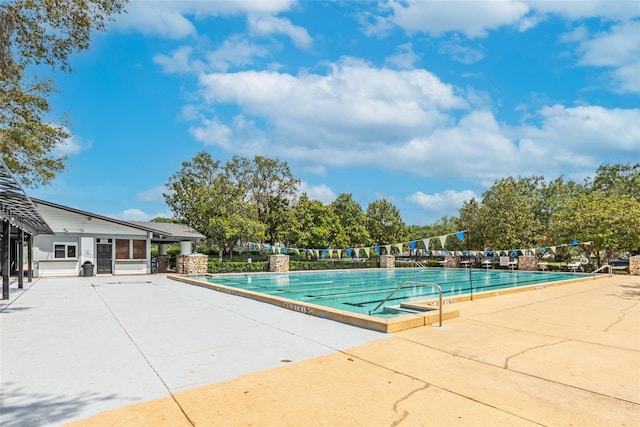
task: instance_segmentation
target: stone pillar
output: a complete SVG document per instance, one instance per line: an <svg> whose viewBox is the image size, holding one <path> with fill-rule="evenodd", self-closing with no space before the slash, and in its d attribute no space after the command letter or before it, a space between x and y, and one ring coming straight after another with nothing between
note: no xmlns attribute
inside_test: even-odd
<svg viewBox="0 0 640 427"><path fill-rule="evenodd" d="M534 255L523 255L518 257L518 270L529 271L537 271L538 267L538 257Z"/></svg>
<svg viewBox="0 0 640 427"><path fill-rule="evenodd" d="M445 256L444 258L444 262L443 267L448 268L459 268L461 259L457 256Z"/></svg>
<svg viewBox="0 0 640 427"><path fill-rule="evenodd" d="M165 273L169 271L169 267L170 257L171 256L164 254L157 256L158 272L161 273Z"/></svg>
<svg viewBox="0 0 640 427"><path fill-rule="evenodd" d="M178 255L176 262L176 273L181 274L192 274L199 275L207 273L207 263L208 257L203 254L192 254L187 256L183 255Z"/></svg>
<svg viewBox="0 0 640 427"><path fill-rule="evenodd" d="M630 260L629 271L631 275L640 275L640 256L632 256L634 257L630 257Z"/></svg>
<svg viewBox="0 0 640 427"><path fill-rule="evenodd" d="M269 256L269 272L289 272L289 255L278 254L274 254Z"/></svg>
<svg viewBox="0 0 640 427"><path fill-rule="evenodd" d="M379 264L380 268L392 269L395 268L395 256L393 255L381 255L380 258Z"/></svg>

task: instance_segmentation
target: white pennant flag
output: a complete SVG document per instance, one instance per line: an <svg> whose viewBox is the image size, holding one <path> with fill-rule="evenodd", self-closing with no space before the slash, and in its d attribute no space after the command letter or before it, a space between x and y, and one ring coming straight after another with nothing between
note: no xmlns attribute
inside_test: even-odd
<svg viewBox="0 0 640 427"><path fill-rule="evenodd" d="M369 258L370 248L368 247L363 249L367 257L368 258Z"/></svg>
<svg viewBox="0 0 640 427"><path fill-rule="evenodd" d="M398 248L399 253L402 253L403 245L403 243L400 243L396 244L397 250Z"/></svg>
<svg viewBox="0 0 640 427"><path fill-rule="evenodd" d="M387 255L391 255L391 245L385 245L386 250L387 254Z"/></svg>
<svg viewBox="0 0 640 427"><path fill-rule="evenodd" d="M445 247L445 243L448 236L446 235L442 236L440 236L438 237L441 243L442 248L444 249Z"/></svg>
<svg viewBox="0 0 640 427"><path fill-rule="evenodd" d="M354 249L355 253L355 257L358 258L359 258L359 254L360 248L356 248Z"/></svg>
<svg viewBox="0 0 640 427"><path fill-rule="evenodd" d="M329 258L332 258L333 250L334 249L328 249Z"/></svg>
<svg viewBox="0 0 640 427"><path fill-rule="evenodd" d="M428 239L423 239L423 242L425 246L426 251L427 250L429 249L430 239L431 238L426 238Z"/></svg>

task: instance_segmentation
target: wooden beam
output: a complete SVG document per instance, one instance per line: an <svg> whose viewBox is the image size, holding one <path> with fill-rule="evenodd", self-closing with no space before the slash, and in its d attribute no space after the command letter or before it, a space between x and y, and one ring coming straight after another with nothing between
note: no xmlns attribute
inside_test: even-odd
<svg viewBox="0 0 640 427"><path fill-rule="evenodd" d="M28 282L31 283L33 279L33 235L29 233L27 240L27 248L28 254L27 252L28 262Z"/></svg>

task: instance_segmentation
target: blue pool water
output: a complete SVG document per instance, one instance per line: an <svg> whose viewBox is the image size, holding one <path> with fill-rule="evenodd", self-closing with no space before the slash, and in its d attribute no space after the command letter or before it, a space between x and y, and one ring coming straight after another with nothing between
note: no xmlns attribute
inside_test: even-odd
<svg viewBox="0 0 640 427"><path fill-rule="evenodd" d="M367 315L377 306L401 283L407 281L434 283L441 286L444 298L459 295L580 278L585 278L585 274L542 272L526 272L498 270L450 269L424 268L403 268L395 269L350 270L254 274L224 274L207 276L207 280L212 283L280 297L300 302L305 302ZM402 303L411 301L438 298L438 293L434 288L407 284L381 307L370 315L378 317L390 317L406 314L392 309Z"/></svg>

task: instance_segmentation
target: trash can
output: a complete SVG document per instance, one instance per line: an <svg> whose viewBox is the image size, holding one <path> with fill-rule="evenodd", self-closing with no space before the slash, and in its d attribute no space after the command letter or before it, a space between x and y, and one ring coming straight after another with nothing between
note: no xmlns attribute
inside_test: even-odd
<svg viewBox="0 0 640 427"><path fill-rule="evenodd" d="M89 261L85 261L87 262L83 263L82 268L83 277L89 277L93 276L93 264Z"/></svg>

